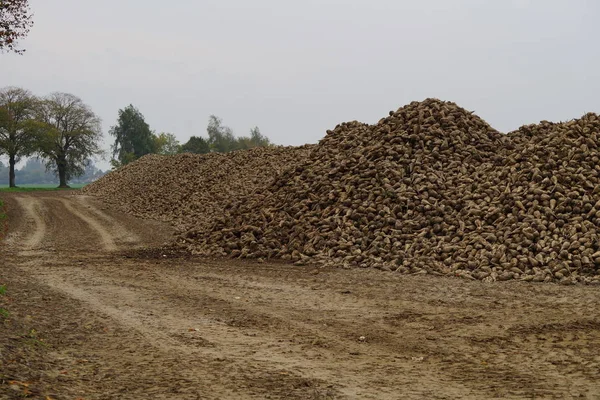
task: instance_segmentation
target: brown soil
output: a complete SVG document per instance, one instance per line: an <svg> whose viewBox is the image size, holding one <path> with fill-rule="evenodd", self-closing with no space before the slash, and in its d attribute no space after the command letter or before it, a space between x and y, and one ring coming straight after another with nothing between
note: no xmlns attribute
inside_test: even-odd
<svg viewBox="0 0 600 400"><path fill-rule="evenodd" d="M157 222L140 221L116 212L87 197L61 193L3 193L10 217L8 234L0 248L0 283L8 286L9 295L0 302L12 315L0 325L0 398L103 399L376 399L599 398L600 390L600 318L598 287L510 282L495 283L357 269L318 269L280 264L193 258L161 246L171 238L170 228Z"/></svg>

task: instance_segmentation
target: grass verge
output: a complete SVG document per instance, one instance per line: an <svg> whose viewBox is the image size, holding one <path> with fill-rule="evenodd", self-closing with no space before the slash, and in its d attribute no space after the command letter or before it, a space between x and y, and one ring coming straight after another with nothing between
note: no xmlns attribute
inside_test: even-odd
<svg viewBox="0 0 600 400"><path fill-rule="evenodd" d="M0 307L0 318L4 318L5 319L9 317L9 311L2 307ZM0 285L0 296L4 296L6 293L6 286L4 285Z"/></svg>
<svg viewBox="0 0 600 400"><path fill-rule="evenodd" d="M11 188L6 185L0 185L0 192L20 192L43 191L52 191L75 190L80 189L86 185L84 184L72 184L70 188L58 188L56 184L23 184L15 188Z"/></svg>

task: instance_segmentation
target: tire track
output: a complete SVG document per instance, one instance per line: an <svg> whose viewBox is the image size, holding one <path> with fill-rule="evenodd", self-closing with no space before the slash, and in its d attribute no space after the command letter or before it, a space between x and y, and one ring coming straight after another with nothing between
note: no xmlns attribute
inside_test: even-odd
<svg viewBox="0 0 600 400"><path fill-rule="evenodd" d="M211 376L214 381L223 380L228 374L233 373L229 378L231 382L247 381L251 388L264 375L304 382L310 381L321 386L332 386L329 380L327 385L319 378L305 377L301 371L312 367L304 364L305 360L280 358L279 362L273 362L270 358L263 360L254 355L259 344L263 345L264 337L257 336L253 337L249 336L232 337L233 329L225 324L213 320L183 317L180 309L174 310L166 304L126 286L120 280L111 284L105 281L100 282L98 276L85 269L64 268L60 273L56 268L51 272L39 272L37 263L32 261L21 264L21 268L26 271L39 283L82 303L87 310L109 317L117 324L131 332L135 332L142 336L145 343L155 348L158 352L168 354L171 358L175 355L181 359L181 365L186 365L185 359L190 364L201 359L206 361L206 365L213 363L225 363L229 365L230 372L207 369L202 369L202 374ZM190 333L189 326L199 326L212 332L214 337L237 339L229 342L227 346L198 345L205 340L197 335L205 333L197 331ZM248 393L242 393L234 388L223 387L219 398L255 398ZM87 285L92 282L100 285L93 287L82 284L77 280L85 276ZM336 393L335 398L346 398L340 393ZM160 314L160 318L154 317L155 313ZM242 353L248 357L240 357Z"/></svg>
<svg viewBox="0 0 600 400"><path fill-rule="evenodd" d="M80 210L81 206L75 205L73 200L64 198L46 197L20 196L15 198L16 202L24 212L24 220L17 232L11 232L6 239L6 244L26 254L36 251L42 250L46 247L46 242L54 241L57 246L68 247L68 243L61 243L60 229L69 229L69 220L76 218L83 222L86 230L91 232L100 239L101 247L104 251L118 251L117 241L131 245L140 241L137 235L131 233L110 217L91 206L88 210ZM111 230L107 229L103 223L94 217L99 217L111 225ZM56 203L60 204L63 208L62 213L58 211ZM65 210L69 215L63 215ZM48 217L55 219L47 221ZM48 215L48 210L53 211ZM80 236L85 236L83 231ZM81 227L76 229L80 231Z"/></svg>
<svg viewBox="0 0 600 400"><path fill-rule="evenodd" d="M114 218L105 213L100 210L90 202L89 202L87 197L81 196L77 196L75 202L79 208L91 213L108 224L113 235L118 243L135 244L140 242L140 237L127 229Z"/></svg>
<svg viewBox="0 0 600 400"><path fill-rule="evenodd" d="M99 235L100 239L105 251L115 251L119 248L115 243L113 236L102 224L95 219L81 212L74 207L69 200L65 199L60 199L66 209L72 214L76 217L83 221L93 230Z"/></svg>
<svg viewBox="0 0 600 400"><path fill-rule="evenodd" d="M302 318L303 307L295 304L286 310L255 306L236 296L236 288L240 296L240 287L231 286L222 294L201 285L154 271L137 278L127 269L108 275L97 269L67 267L62 273L54 270L52 280L58 274L63 276L55 281L62 286L68 279L74 286L84 286L89 305L100 311L108 310L108 314L118 310L123 314L115 314L115 318L126 318L126 326L148 335L148 340L160 346L163 341L169 348L180 340L179 348L192 355L198 351L198 342L203 356L222 357L231 360L243 370L256 367L266 371L292 371L306 379L324 380L334 385L343 397L371 399L395 399L401 387L407 394L419 394L420 383L408 377L415 364L410 357L395 355L393 350L382 344L360 342L358 332L343 319L333 322L329 316L327 325L323 325L320 317L309 323ZM446 383L446 390L457 398L484 398L483 394L459 382ZM236 318L249 318L250 325L233 325L221 319L226 316ZM426 371L421 371L420 381L438 382L440 378ZM336 332L335 327L357 332L355 337L347 337L341 332ZM394 373L385 378L380 373L393 367ZM219 310L217 316L206 313L207 308ZM374 393L373 382L383 384ZM68 295L84 289L67 290ZM202 304L203 308L197 309L192 304ZM347 374L354 376L350 382L347 378ZM151 317L156 313L162 317ZM372 361L375 356L379 362Z"/></svg>
<svg viewBox="0 0 600 400"><path fill-rule="evenodd" d="M46 235L47 226L42 215L42 206L38 199L27 197L17 197L16 199L19 205L25 212L27 222L25 226L28 230L32 232L23 242L23 249L25 252L39 249L42 245L42 243ZM14 246L15 239L11 239L11 242ZM33 229L29 228L33 224Z"/></svg>

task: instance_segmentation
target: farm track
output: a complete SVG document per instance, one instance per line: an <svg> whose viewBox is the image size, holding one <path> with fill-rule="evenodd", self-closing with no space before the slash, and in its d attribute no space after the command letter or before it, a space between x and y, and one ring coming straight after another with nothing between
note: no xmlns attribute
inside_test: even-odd
<svg viewBox="0 0 600 400"><path fill-rule="evenodd" d="M407 276L371 270L318 269L280 264L189 258L155 250L171 238L170 228L159 223L140 220L118 213L88 197L49 192L2 194L9 212L9 233L0 248L0 280L15 288L14 315L32 318L48 346L39 377L52 399L265 399L371 399L600 398L600 312L598 287L539 285L510 282L493 284L427 276ZM16 398L15 385L0 381L0 398Z"/></svg>

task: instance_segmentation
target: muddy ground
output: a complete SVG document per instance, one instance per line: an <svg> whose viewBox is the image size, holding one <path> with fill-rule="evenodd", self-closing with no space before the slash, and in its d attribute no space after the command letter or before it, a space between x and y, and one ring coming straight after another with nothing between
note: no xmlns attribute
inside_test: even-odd
<svg viewBox="0 0 600 400"><path fill-rule="evenodd" d="M0 302L11 314L0 325L0 398L99 399L523 399L600 398L600 287L509 282L486 284L480 282L428 276L407 276L371 270L319 269L272 263L257 263L194 258L158 249L172 238L169 226L138 220L110 209L90 198L66 192L3 193L9 216L8 234L0 246L0 284L7 284L8 292Z"/></svg>

